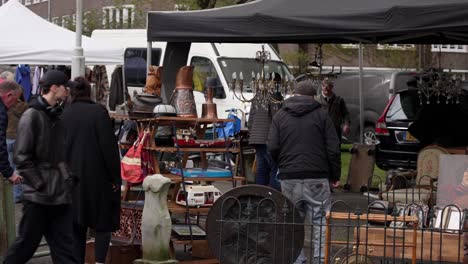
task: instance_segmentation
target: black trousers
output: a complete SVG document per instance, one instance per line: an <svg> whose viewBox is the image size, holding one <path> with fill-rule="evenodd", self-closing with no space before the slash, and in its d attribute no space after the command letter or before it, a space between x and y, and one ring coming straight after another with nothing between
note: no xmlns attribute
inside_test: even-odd
<svg viewBox="0 0 468 264"><path fill-rule="evenodd" d="M37 249L43 235L49 245L52 261L56 264L79 264L73 254L73 238L72 213L70 205L44 205L35 203L28 201L23 201L23 214L19 228L19 235L7 252L4 261L7 264L22 264L30 260Z"/></svg>
<svg viewBox="0 0 468 264"><path fill-rule="evenodd" d="M73 225L74 231L74 253L77 258L79 263L85 263L85 255L86 247L87 233L88 227L83 226L76 224ZM94 247L95 245L95 262L105 263L106 258L111 238L111 232L96 231L95 242Z"/></svg>

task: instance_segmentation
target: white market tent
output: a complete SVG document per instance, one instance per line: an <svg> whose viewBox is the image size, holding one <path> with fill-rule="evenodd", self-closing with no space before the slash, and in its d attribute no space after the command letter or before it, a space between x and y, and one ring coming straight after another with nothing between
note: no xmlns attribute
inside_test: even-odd
<svg viewBox="0 0 468 264"><path fill-rule="evenodd" d="M75 32L66 29L49 22L36 14L24 6L16 0L11 0L0 7L0 32L1 36L0 47L0 65L5 64L24 64L47 65L70 65L75 45ZM123 64L123 48L114 46L103 41L94 40L83 35L82 40L82 47L84 51L85 64L90 65L119 64Z"/></svg>

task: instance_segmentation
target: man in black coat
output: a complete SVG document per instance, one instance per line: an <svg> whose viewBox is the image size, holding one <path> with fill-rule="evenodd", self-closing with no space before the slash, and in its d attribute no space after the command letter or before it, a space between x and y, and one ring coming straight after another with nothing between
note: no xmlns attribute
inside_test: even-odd
<svg viewBox="0 0 468 264"><path fill-rule="evenodd" d="M273 118L267 142L268 150L279 167L279 174L283 194L290 199L313 225L314 241L314 263L322 263L324 259L325 219L322 211L329 211L331 206L331 199L330 184L333 188L338 186L341 172L340 145L334 126L330 118L313 97L316 92L311 81L305 81L297 84L294 96L284 101L283 107ZM306 259L303 250L295 263L305 263Z"/></svg>
<svg viewBox="0 0 468 264"><path fill-rule="evenodd" d="M327 111L335 127L337 135L340 141L342 137L342 132L345 135L349 134L350 128L350 116L345 102L343 98L337 95L333 92L334 82L327 78L322 81L322 89L319 95L315 95L315 100L321 104L323 109Z"/></svg>
<svg viewBox="0 0 468 264"><path fill-rule="evenodd" d="M43 94L31 103L30 108L24 112L18 124L14 155L14 161L20 175L24 178L23 187L23 214L19 228L19 235L7 252L3 263L9 264L26 263L34 254L43 236L47 239L53 262L59 264L78 264L72 252L73 243L72 230L72 213L70 205L72 201L72 190L75 184L75 180L64 161L64 131L59 118L60 110L59 102L65 100L68 95L67 88L74 85L64 73L56 70L49 70L40 81Z"/></svg>

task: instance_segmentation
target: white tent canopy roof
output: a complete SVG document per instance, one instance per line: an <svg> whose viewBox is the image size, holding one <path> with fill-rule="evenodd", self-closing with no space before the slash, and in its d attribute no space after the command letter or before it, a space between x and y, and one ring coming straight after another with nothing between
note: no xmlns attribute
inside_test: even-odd
<svg viewBox="0 0 468 264"><path fill-rule="evenodd" d="M0 64L25 64L48 65L70 65L75 45L75 33L71 31L51 23L37 15L24 6L16 0L11 0L0 7L0 32L2 35L0 43ZM103 41L94 40L83 35L82 40L82 47L84 51L85 63L88 65L123 64L123 48L114 46Z"/></svg>

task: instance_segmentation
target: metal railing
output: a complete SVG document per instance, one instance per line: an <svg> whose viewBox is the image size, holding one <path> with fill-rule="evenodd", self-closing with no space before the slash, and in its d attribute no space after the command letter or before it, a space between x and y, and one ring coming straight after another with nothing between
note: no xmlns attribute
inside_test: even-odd
<svg viewBox="0 0 468 264"><path fill-rule="evenodd" d="M359 263L462 263L467 252L468 226L468 210L462 210L454 204L440 208L422 203L416 190L424 185L415 185L413 180L406 185L407 192L402 192L409 203L370 201L366 208L351 208L346 201L336 201L332 203L331 209L326 211L322 205L317 215L305 215L303 209L309 206L307 201L302 200L294 204L278 204L272 199L251 197L227 197L223 202L222 208L216 218L217 226L217 248L214 253L221 263L269 263L295 263L302 249L307 259L304 263L331 263L336 264ZM314 245L320 249L314 251ZM314 227L317 232L314 236Z"/></svg>

